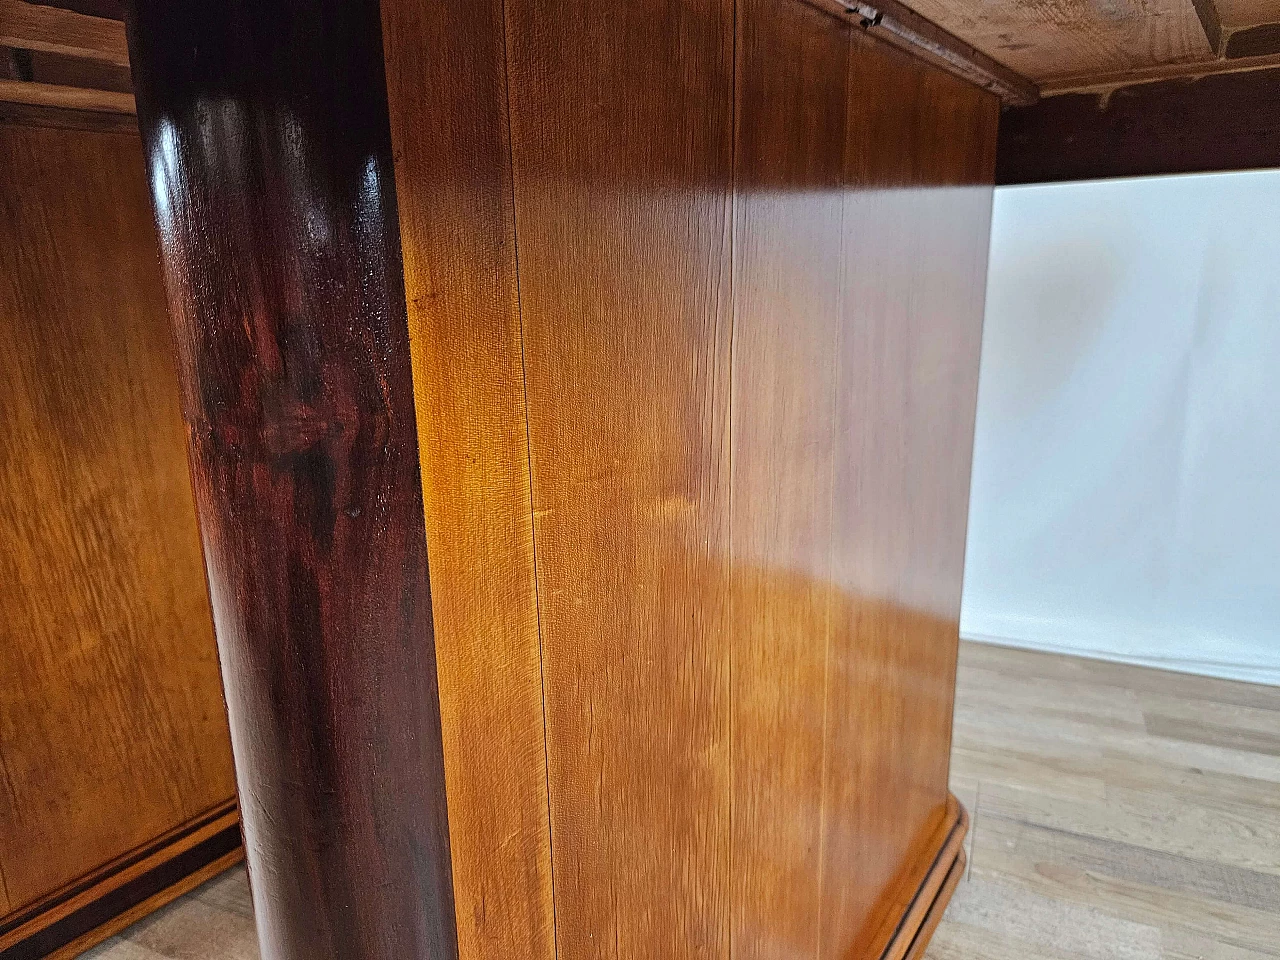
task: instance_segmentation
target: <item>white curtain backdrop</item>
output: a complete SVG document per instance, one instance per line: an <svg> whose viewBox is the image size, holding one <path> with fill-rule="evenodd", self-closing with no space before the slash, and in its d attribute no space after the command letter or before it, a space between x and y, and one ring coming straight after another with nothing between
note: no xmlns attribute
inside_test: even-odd
<svg viewBox="0 0 1280 960"><path fill-rule="evenodd" d="M1252 681L1280 683L1280 172L1251 172L1005 188L996 191L981 372L961 632L967 638L1072 652Z"/></svg>

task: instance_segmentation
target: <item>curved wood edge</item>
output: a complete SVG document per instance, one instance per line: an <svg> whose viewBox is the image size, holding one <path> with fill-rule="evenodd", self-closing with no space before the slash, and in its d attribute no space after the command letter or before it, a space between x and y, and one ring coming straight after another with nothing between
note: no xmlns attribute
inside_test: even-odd
<svg viewBox="0 0 1280 960"><path fill-rule="evenodd" d="M912 899L895 932L881 955L881 960L916 960L921 957L940 920L963 873L966 859L962 844L970 825L969 814L953 794L948 794L946 822L952 824L930 868Z"/></svg>
<svg viewBox="0 0 1280 960"><path fill-rule="evenodd" d="M941 887L903 960L921 960L943 916L957 885L964 875L967 859L963 849L961 849Z"/></svg>
<svg viewBox="0 0 1280 960"><path fill-rule="evenodd" d="M73 957L240 861L244 851L240 844L238 807L233 802L215 808L145 847L113 861L83 879L28 906L13 916L0 938L0 959L23 960L28 957L44 957L48 960Z"/></svg>

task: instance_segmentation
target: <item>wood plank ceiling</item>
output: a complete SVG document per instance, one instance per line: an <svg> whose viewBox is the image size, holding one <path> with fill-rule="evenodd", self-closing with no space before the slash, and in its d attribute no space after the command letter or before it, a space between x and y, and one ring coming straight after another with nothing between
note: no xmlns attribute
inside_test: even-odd
<svg viewBox="0 0 1280 960"><path fill-rule="evenodd" d="M1039 86L1043 95L1154 80L1280 65L1280 0L908 0L918 13Z"/></svg>

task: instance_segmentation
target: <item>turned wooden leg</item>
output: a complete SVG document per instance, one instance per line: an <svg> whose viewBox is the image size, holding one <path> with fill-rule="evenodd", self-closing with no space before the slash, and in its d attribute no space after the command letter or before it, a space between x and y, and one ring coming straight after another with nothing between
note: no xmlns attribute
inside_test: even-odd
<svg viewBox="0 0 1280 960"><path fill-rule="evenodd" d="M454 957L456 949L423 511L377 0L231 3L136 0L128 18L132 65L174 328L194 481L232 734L251 883L264 958L275 960Z"/></svg>

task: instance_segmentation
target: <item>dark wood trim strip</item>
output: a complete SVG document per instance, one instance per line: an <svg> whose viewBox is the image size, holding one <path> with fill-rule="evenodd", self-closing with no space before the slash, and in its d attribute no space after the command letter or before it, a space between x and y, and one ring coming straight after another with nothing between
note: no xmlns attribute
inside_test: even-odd
<svg viewBox="0 0 1280 960"><path fill-rule="evenodd" d="M153 868L145 862L160 859L171 858L189 848L199 845L211 835L233 827L238 829L239 819L236 801L230 800L214 807L184 824L105 864L66 886L22 907L0 921L0 949L7 948L13 940L27 935L14 932L38 919L47 924L49 915L77 899L101 897L103 888L129 881L130 873L140 866L143 872ZM73 904L68 913L78 908Z"/></svg>
<svg viewBox="0 0 1280 960"><path fill-rule="evenodd" d="M175 856L164 859L155 866L87 903L49 925L39 927L0 953L0 960L36 960L47 957L90 934L141 904L163 893L209 865L237 854L241 844L239 824L234 823ZM78 946L87 947L88 942Z"/></svg>
<svg viewBox="0 0 1280 960"><path fill-rule="evenodd" d="M916 891L909 906L902 916L879 960L909 960L914 957L917 944L922 941L926 944L937 922L944 910L954 888L951 877L957 863L964 860L963 841L969 829L969 816L965 809L953 795L949 795L945 824L950 825L928 871Z"/></svg>
<svg viewBox="0 0 1280 960"><path fill-rule="evenodd" d="M958 885L964 874L967 863L967 858L962 848L954 861L944 880L903 960L922 960L933 936Z"/></svg>
<svg viewBox="0 0 1280 960"><path fill-rule="evenodd" d="M1280 68L1139 85L1102 94L1084 93L1048 97L1032 107L1005 109L1000 121L996 182L1001 185L1280 167Z"/></svg>
<svg viewBox="0 0 1280 960"><path fill-rule="evenodd" d="M1008 104L1024 105L1036 103L1040 91L1034 83L968 44L896 0L803 0L818 8L853 23L892 44L997 95Z"/></svg>

